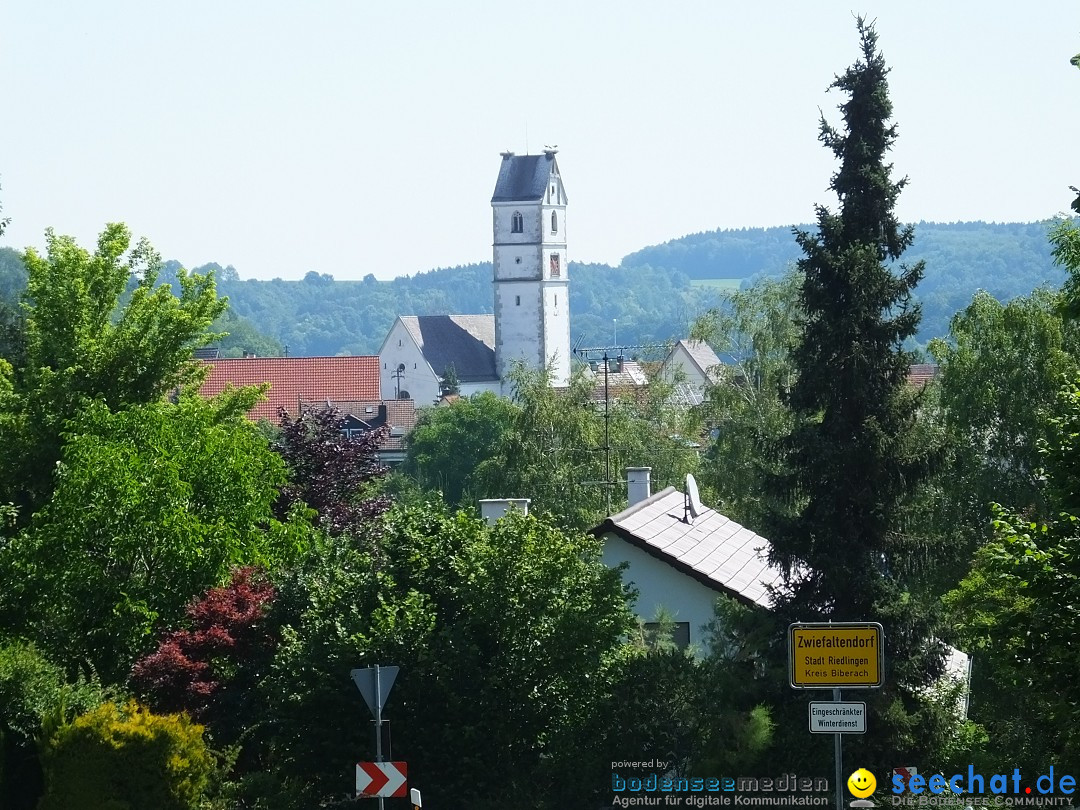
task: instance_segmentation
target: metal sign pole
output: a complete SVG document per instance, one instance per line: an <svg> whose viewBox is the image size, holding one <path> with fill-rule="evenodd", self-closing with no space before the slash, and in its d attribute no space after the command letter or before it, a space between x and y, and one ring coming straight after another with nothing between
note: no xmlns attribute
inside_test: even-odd
<svg viewBox="0 0 1080 810"><path fill-rule="evenodd" d="M376 664L374 668L375 692L376 698L375 705L376 757L377 762L383 762L381 733L382 717L382 701L378 698L381 694L380 667ZM384 798L379 795L378 800L379 810L384 810Z"/></svg>
<svg viewBox="0 0 1080 810"><path fill-rule="evenodd" d="M835 768L836 794L837 810L843 810L842 755L842 734L838 732L833 736L835 737L834 746ZM841 689L835 688L833 691L833 699L836 703L841 701Z"/></svg>

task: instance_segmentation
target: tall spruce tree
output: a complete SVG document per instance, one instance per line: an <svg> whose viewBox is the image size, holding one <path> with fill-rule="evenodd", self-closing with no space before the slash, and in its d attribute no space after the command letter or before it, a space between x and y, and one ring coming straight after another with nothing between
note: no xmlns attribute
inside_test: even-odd
<svg viewBox="0 0 1080 810"><path fill-rule="evenodd" d="M848 96L841 105L843 132L821 119L819 138L842 163L829 184L840 200L837 212L819 204L816 231L794 231L805 256L797 263L801 272L802 333L792 356L799 376L786 397L795 425L783 444L784 472L771 481L777 505L770 528L774 560L790 573L789 585L779 597L777 615L782 620L880 620L886 633L885 689L864 695L874 707L870 724L875 731L859 744L864 760L891 767L885 755L933 756L923 745L935 736L919 726L928 721L924 689L941 670L941 647L934 639L935 610L919 605L905 581L923 549L901 529L902 504L929 472L936 452L916 438L919 397L905 382L912 357L902 346L916 331L921 313L910 297L923 272L923 263L894 265L914 239L913 228L899 224L893 209L907 179L893 181L886 157L897 136L887 84L888 69L878 47L874 25L858 18L861 58L830 85Z"/></svg>

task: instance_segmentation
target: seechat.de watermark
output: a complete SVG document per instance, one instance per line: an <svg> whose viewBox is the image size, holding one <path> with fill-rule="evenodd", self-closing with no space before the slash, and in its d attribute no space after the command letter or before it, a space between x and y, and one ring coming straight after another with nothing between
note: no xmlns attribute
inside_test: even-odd
<svg viewBox="0 0 1080 810"><path fill-rule="evenodd" d="M1034 777L1025 777L1019 768L1014 768L1011 773L987 774L977 773L973 766L968 766L967 772L950 775L936 774L931 775L894 773L891 778L891 788L887 795L877 800L886 806L955 806L958 798L963 805L974 807L992 806L1067 806L1072 804L1076 788L1076 779L1073 775L1056 772L1052 765L1047 772Z"/></svg>

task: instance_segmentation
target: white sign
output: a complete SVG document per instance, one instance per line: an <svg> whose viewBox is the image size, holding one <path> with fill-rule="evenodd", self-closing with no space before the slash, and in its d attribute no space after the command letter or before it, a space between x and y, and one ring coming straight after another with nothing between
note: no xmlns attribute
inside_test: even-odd
<svg viewBox="0 0 1080 810"><path fill-rule="evenodd" d="M833 733L860 734L866 732L866 702L809 702L809 730L813 733Z"/></svg>
<svg viewBox="0 0 1080 810"><path fill-rule="evenodd" d="M356 764L356 791L357 797L405 797L407 793L407 764L403 762L361 762Z"/></svg>

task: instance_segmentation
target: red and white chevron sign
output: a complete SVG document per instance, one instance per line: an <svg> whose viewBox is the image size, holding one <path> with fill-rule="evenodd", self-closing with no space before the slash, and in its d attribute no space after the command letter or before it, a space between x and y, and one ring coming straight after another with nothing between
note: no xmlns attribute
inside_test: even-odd
<svg viewBox="0 0 1080 810"><path fill-rule="evenodd" d="M406 762L358 762L356 768L356 792L358 797L405 797L409 796L406 782L407 766Z"/></svg>

